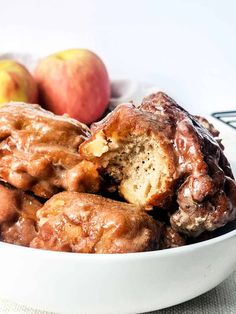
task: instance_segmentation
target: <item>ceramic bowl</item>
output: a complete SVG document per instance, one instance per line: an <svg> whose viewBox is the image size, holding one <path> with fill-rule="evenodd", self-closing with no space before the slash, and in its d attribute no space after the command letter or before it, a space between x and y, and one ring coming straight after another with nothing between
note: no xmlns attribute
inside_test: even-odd
<svg viewBox="0 0 236 314"><path fill-rule="evenodd" d="M59 313L77 314L82 313L101 314L112 313L140 313L165 308L191 299L213 288L229 276L236 267L236 229L219 237L199 243L183 247L153 252L108 255L82 254L46 251L22 247L4 243L0 244L0 275L1 281L0 296L31 307Z"/></svg>

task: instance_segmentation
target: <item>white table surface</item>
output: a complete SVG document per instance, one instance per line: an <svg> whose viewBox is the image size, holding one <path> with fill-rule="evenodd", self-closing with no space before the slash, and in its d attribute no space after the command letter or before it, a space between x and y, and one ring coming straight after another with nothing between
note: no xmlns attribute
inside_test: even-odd
<svg viewBox="0 0 236 314"><path fill-rule="evenodd" d="M236 109L236 46L235 42L236 26L236 0L182 0L168 1L148 0L144 1L124 0L115 1L97 0L90 1L74 0L42 0L38 1L26 0L0 0L0 52L17 51L27 52L43 55L62 49L76 47L85 47L93 50L99 54L106 64L112 78L124 78L153 83L166 91L182 105L194 113L206 114L214 111L230 109ZM162 314L183 313L236 313L236 273L226 281L212 291L196 299L170 309L157 312ZM38 313L42 313L5 300L0 300L0 313Z"/></svg>

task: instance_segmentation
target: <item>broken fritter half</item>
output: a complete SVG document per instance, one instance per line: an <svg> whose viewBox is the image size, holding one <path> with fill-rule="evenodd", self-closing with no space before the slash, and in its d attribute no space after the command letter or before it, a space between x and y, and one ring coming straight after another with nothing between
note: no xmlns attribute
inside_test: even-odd
<svg viewBox="0 0 236 314"><path fill-rule="evenodd" d="M223 152L222 148L212 134L214 130L206 129L199 120L177 105L175 101L161 91L144 99L141 105L137 107L130 103L120 105L103 120L92 126L92 137L81 144L80 149L82 157L99 165L100 174L109 180L115 186L119 193L123 197L130 203L148 208L154 206L166 209L169 213L171 227L178 232L192 237L196 237L205 231L212 231L235 219L236 215L236 186L230 166Z"/></svg>

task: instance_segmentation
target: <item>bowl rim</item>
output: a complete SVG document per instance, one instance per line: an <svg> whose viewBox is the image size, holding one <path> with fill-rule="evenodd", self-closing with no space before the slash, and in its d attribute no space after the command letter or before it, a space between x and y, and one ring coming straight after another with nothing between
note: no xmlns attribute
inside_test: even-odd
<svg viewBox="0 0 236 314"><path fill-rule="evenodd" d="M236 229L233 230L215 238L196 243L174 248L152 251L143 252L125 253L113 253L115 254L107 253L103 254L85 253L77 253L57 251L39 249L35 248L26 247L18 245L2 242L0 240L0 250L5 248L9 250L13 250L17 253L18 252L28 254L35 254L36 258L39 255L46 257L49 257L74 260L85 259L90 261L107 260L116 260L139 259L145 259L171 256L177 254L184 254L188 252L192 252L197 249L205 248L230 239L236 237Z"/></svg>

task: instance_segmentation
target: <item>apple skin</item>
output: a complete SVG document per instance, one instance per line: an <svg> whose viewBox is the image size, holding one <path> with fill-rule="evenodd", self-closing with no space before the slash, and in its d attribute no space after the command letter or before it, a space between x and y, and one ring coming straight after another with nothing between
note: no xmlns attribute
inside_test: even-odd
<svg viewBox="0 0 236 314"><path fill-rule="evenodd" d="M108 106L110 97L110 83L106 67L98 56L92 52L86 49L72 49L56 53L41 60L38 64L35 70L35 78L39 87L40 102L44 108L58 114L67 114L71 117L76 119L85 124L90 124L101 118Z"/></svg>
<svg viewBox="0 0 236 314"><path fill-rule="evenodd" d="M14 60L10 60L6 59L7 60L0 60L0 105L12 101L16 101L32 103L38 103L38 94L37 85L34 79L27 69L22 65Z"/></svg>

